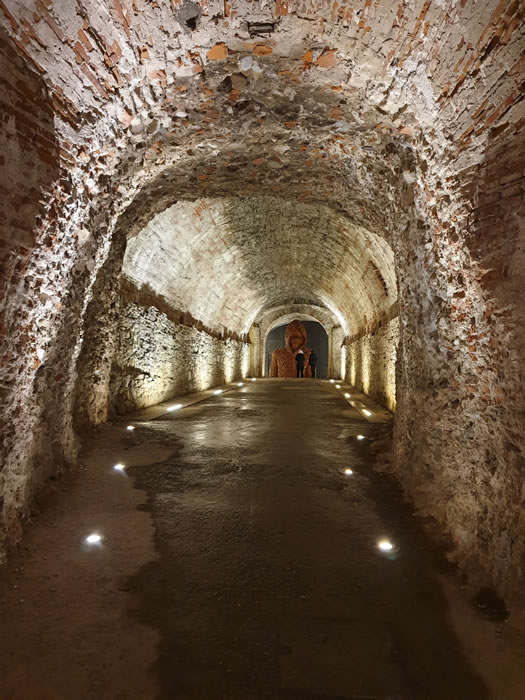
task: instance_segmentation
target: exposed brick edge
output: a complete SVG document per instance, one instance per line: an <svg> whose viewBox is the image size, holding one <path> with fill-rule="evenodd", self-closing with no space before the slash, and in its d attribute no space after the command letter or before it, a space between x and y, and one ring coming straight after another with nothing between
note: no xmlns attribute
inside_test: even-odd
<svg viewBox="0 0 525 700"><path fill-rule="evenodd" d="M197 319L192 316L190 312L180 310L175 308L166 300L164 296L158 294L146 284L139 288L126 277L122 276L121 281L120 290L122 303L133 303L146 308L153 307L167 316L169 320L177 324L192 327L222 341L230 339L247 344L251 343L248 334L240 334L226 329L222 332L207 326Z"/></svg>
<svg viewBox="0 0 525 700"><path fill-rule="evenodd" d="M354 335L346 336L343 341L343 345L350 345L364 336L374 334L382 327L395 318L399 316L399 305L396 300L391 306L382 316L370 324L356 332Z"/></svg>

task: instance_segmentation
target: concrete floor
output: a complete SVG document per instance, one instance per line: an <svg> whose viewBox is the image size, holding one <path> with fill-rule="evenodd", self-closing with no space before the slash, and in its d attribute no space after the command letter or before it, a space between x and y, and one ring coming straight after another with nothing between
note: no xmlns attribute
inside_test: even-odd
<svg viewBox="0 0 525 700"><path fill-rule="evenodd" d="M43 512L0 577L0 700L146 699L221 700L390 698L408 700L518 700L525 697L524 652L503 623L489 622L475 611L442 553L427 541L410 507L402 502L396 485L370 469L369 447L379 425L365 420L330 383L312 380L266 380L248 385L126 430L125 423L102 427L86 447L82 474L60 481L47 499ZM94 530L104 537L100 546L86 546L82 538ZM376 546L381 537L392 540L395 550L383 555ZM115 461L127 464L123 474L111 469Z"/></svg>

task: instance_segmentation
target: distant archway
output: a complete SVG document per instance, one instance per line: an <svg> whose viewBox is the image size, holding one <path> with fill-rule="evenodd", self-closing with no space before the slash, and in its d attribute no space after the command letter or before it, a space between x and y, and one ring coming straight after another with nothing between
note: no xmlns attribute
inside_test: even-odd
<svg viewBox="0 0 525 700"><path fill-rule="evenodd" d="M329 356L329 344L327 331L319 321L298 319L304 324L307 335L307 346L315 351L318 358L317 369L317 378L325 378L328 376ZM269 370L272 352L277 349L284 346L285 342L285 330L288 322L273 328L267 335L265 340L264 369L265 376L269 376Z"/></svg>

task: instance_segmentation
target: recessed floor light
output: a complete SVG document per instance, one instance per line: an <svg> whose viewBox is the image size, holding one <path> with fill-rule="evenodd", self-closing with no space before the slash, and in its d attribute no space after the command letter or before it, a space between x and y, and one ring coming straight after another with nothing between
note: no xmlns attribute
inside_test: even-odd
<svg viewBox="0 0 525 700"><path fill-rule="evenodd" d="M91 534L85 538L86 543L91 544L97 544L101 542L102 538L99 534L93 533Z"/></svg>
<svg viewBox="0 0 525 700"><path fill-rule="evenodd" d="M367 409L362 409L362 412L367 416L371 416L372 414L372 412Z"/></svg>
<svg viewBox="0 0 525 700"><path fill-rule="evenodd" d="M175 411L180 409L181 407L182 409L182 404L179 403L168 407L167 408L166 410L169 412Z"/></svg>
<svg viewBox="0 0 525 700"><path fill-rule="evenodd" d="M217 395L222 393L222 390L220 389L218 389L214 391L214 394Z"/></svg>
<svg viewBox="0 0 525 700"><path fill-rule="evenodd" d="M386 540L380 540L377 545L379 550L383 552L387 552L392 551L394 547L392 543L390 541Z"/></svg>
<svg viewBox="0 0 525 700"><path fill-rule="evenodd" d="M353 472L350 468L346 468L348 469L345 469L344 473L346 474L344 475L352 475L353 473Z"/></svg>
<svg viewBox="0 0 525 700"><path fill-rule="evenodd" d="M121 463L118 463L113 466L113 469L117 471L122 471L125 469L125 465Z"/></svg>
<svg viewBox="0 0 525 700"><path fill-rule="evenodd" d="M355 437L359 440L364 440L365 438L365 436L363 435L358 435Z"/></svg>
<svg viewBox="0 0 525 700"><path fill-rule="evenodd" d="M135 428L136 427L132 425L128 425L126 429L129 431L133 431Z"/></svg>

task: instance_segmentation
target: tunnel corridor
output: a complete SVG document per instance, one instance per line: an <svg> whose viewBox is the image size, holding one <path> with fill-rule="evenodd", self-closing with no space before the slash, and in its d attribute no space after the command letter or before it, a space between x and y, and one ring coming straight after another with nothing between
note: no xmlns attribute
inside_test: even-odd
<svg viewBox="0 0 525 700"><path fill-rule="evenodd" d="M8 698L170 698L210 700L370 698L418 700L519 698L523 691L522 648L501 644L505 618L499 611L491 622L464 603L441 547L426 536L422 524L392 479L371 469L371 450L389 421L388 414L351 386L310 379L265 379L231 384L221 392L196 395L175 412L170 402L111 424L88 441L82 455L83 473L61 485L42 517L41 526L30 531L0 587L0 610L3 632L0 643L0 694ZM87 534L100 536L98 543L86 544ZM368 406L373 417L367 419L359 405Z"/></svg>
<svg viewBox="0 0 525 700"><path fill-rule="evenodd" d="M436 563L429 563L430 590L419 580L412 554L394 561L369 557L378 576L406 576L449 651L444 664L458 670L457 697L493 697L499 662L481 671L467 648L473 641L459 622L483 591L505 615L495 633L509 656L509 699L520 695L511 662L520 645L525 646L525 404L523 5L515 0L360 0L352 5L327 0L0 0L0 585L9 587L16 568L23 570L24 544L39 536L68 483L73 506L61 508L87 517L78 489L104 449L116 459L124 427L138 415L142 427L128 431L126 449L139 449L144 470L127 474L124 510L149 553L139 557L144 566L174 545L161 568L149 572L163 581L180 576L182 582L192 556L184 548L199 547L199 532L179 541L176 533L162 535L154 504L168 486L174 523L181 514L175 493L185 483L179 472L226 434L232 464L244 465L237 476L224 472L224 528L234 528L238 512L227 508L230 478L276 511L284 555L298 530L287 519L283 508L290 487L298 499L323 502L326 521L319 530L328 541L335 511L342 517L338 527L353 529L352 487L334 464L356 460L358 497L366 500L370 525L403 522L402 536L412 543L406 507L416 520L422 552L435 551ZM389 650L377 668L395 668L396 682L360 689L278 686L275 664L282 652L261 619L263 639L272 640L272 684L266 690L261 677L253 697L277 697L278 691L308 697L372 696L423 699L431 692L401 658L417 653L392 620L377 633ZM267 380L269 334L293 321L315 322L327 333L326 380L302 386ZM182 672L188 648L171 647L170 634L158 613L140 622L146 602L136 601L136 625L151 626L147 658L156 669L161 697L171 697L162 654L174 654ZM333 619L348 620L352 604L343 581L354 580L351 552L334 536L334 589L341 606ZM306 479L292 486L272 442L274 436L286 443L286 406L295 413L293 446L298 477ZM266 667L235 668L217 697L242 697L241 687ZM214 676L188 667L187 700L210 696ZM269 606L280 604L270 590L292 596L291 580L269 567ZM361 445L339 437L359 418L372 431ZM238 571L253 586L253 577L276 554L266 541L251 571ZM355 647L355 630L326 631L328 642ZM182 594L147 580L168 607ZM123 538L123 568L139 578L125 554L133 549ZM276 487L268 491L267 477L260 471L267 457ZM253 531L254 538L272 530L264 518ZM110 560L101 559L106 582L112 578ZM194 560L206 580L207 557ZM251 535L241 521L233 539ZM397 588L401 609L413 604ZM93 605L103 619L107 614L100 598ZM307 468L304 455L323 454ZM431 566L446 567L446 583ZM381 597L381 611L394 604Z"/></svg>

